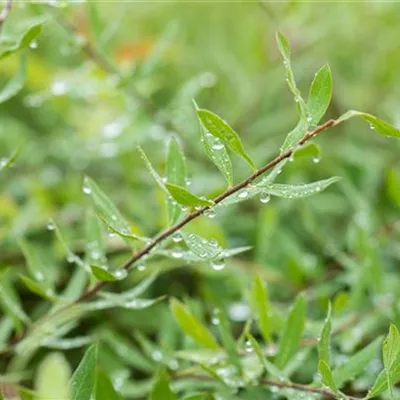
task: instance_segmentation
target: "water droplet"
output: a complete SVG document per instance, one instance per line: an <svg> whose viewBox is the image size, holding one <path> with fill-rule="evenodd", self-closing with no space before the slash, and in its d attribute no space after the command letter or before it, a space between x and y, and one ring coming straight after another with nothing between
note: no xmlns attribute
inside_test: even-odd
<svg viewBox="0 0 400 400"><path fill-rule="evenodd" d="M214 309L212 314L211 323L214 325L219 325L220 321L219 315L220 311L218 309Z"/></svg>
<svg viewBox="0 0 400 400"><path fill-rule="evenodd" d="M245 343L245 350L247 353L251 353L254 350L252 344L248 339Z"/></svg>
<svg viewBox="0 0 400 400"><path fill-rule="evenodd" d="M311 115L308 115L307 118L307 122L310 123L312 122L313 118Z"/></svg>
<svg viewBox="0 0 400 400"><path fill-rule="evenodd" d="M211 209L207 209L204 213L204 215L211 219L215 218L216 214L214 209L210 208Z"/></svg>
<svg viewBox="0 0 400 400"><path fill-rule="evenodd" d="M118 279L122 279L126 277L127 275L127 271L124 269L119 269L113 272L114 276Z"/></svg>
<svg viewBox="0 0 400 400"><path fill-rule="evenodd" d="M163 357L162 353L160 352L162 351L157 350L153 352L151 356L152 356L153 360L157 361L161 361Z"/></svg>
<svg viewBox="0 0 400 400"><path fill-rule="evenodd" d="M143 262L141 265L140 263L137 267L138 271L142 272L143 271L146 269L146 266Z"/></svg>
<svg viewBox="0 0 400 400"><path fill-rule="evenodd" d="M246 303L240 302L236 302L229 305L228 312L229 316L232 321L241 322L246 321L249 317L251 313L250 308Z"/></svg>
<svg viewBox="0 0 400 400"><path fill-rule="evenodd" d="M176 370L179 368L179 364L177 360L173 359L168 362L168 366L170 369L175 371Z"/></svg>
<svg viewBox="0 0 400 400"><path fill-rule="evenodd" d="M187 206L181 206L181 208L182 212L186 212L189 211L189 207Z"/></svg>
<svg viewBox="0 0 400 400"><path fill-rule="evenodd" d="M167 183L167 177L163 176L165 177L162 177L162 181L163 183Z"/></svg>
<svg viewBox="0 0 400 400"><path fill-rule="evenodd" d="M36 49L38 47L38 43L37 40L32 40L29 45L30 48L32 49Z"/></svg>
<svg viewBox="0 0 400 400"><path fill-rule="evenodd" d="M48 223L47 224L47 228L49 231L53 231L55 228L54 223L52 219L49 219Z"/></svg>
<svg viewBox="0 0 400 400"><path fill-rule="evenodd" d="M55 96L60 96L64 95L67 91L67 86L66 82L62 81L54 81L51 86L51 93Z"/></svg>
<svg viewBox="0 0 400 400"><path fill-rule="evenodd" d="M88 195L92 193L92 190L85 180L82 188L83 193Z"/></svg>
<svg viewBox="0 0 400 400"><path fill-rule="evenodd" d="M371 130L375 130L375 128L371 123L369 126Z"/></svg>
<svg viewBox="0 0 400 400"><path fill-rule="evenodd" d="M36 280L41 281L43 281L44 277L43 273L39 271L38 271L36 272L35 272L34 276Z"/></svg>
<svg viewBox="0 0 400 400"><path fill-rule="evenodd" d="M247 197L248 195L248 191L246 190L242 190L238 195L239 198L243 198L242 199Z"/></svg>
<svg viewBox="0 0 400 400"><path fill-rule="evenodd" d="M0 161L0 168L4 167L7 163L8 161L8 159L6 158L2 158Z"/></svg>
<svg viewBox="0 0 400 400"><path fill-rule="evenodd" d="M172 257L176 259L181 259L183 256L183 251L179 248L177 248L172 250Z"/></svg>
<svg viewBox="0 0 400 400"><path fill-rule="evenodd" d="M295 102L298 103L300 102L300 97L299 96L295 96Z"/></svg>
<svg viewBox="0 0 400 400"><path fill-rule="evenodd" d="M270 200L270 194L267 192L261 192L260 195L260 202L264 204L268 203Z"/></svg>
<svg viewBox="0 0 400 400"><path fill-rule="evenodd" d="M172 238L174 243L178 243L182 241L183 240L181 234L178 232L176 232L174 233Z"/></svg>
<svg viewBox="0 0 400 400"><path fill-rule="evenodd" d="M320 158L318 157L313 157L312 161L313 161L314 164L316 164L320 162Z"/></svg>
<svg viewBox="0 0 400 400"><path fill-rule="evenodd" d="M190 186L192 183L190 179L188 178L186 178L185 181L186 186Z"/></svg>
<svg viewBox="0 0 400 400"><path fill-rule="evenodd" d="M67 262L72 263L75 261L75 255L73 254L71 254L67 256Z"/></svg>
<svg viewBox="0 0 400 400"><path fill-rule="evenodd" d="M224 146L221 140L217 139L215 139L212 145L212 149L215 150L221 150L225 147Z"/></svg>
<svg viewBox="0 0 400 400"><path fill-rule="evenodd" d="M289 156L288 160L289 162L293 162L294 160L294 154L293 153Z"/></svg>
<svg viewBox="0 0 400 400"><path fill-rule="evenodd" d="M225 260L223 259L219 259L217 260L213 260L211 264L212 269L216 271L219 271L224 269L225 267Z"/></svg>

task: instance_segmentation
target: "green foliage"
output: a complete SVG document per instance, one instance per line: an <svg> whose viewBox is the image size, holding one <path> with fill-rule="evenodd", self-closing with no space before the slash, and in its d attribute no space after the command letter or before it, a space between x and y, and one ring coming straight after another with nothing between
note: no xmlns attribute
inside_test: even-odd
<svg viewBox="0 0 400 400"><path fill-rule="evenodd" d="M344 3L334 7L291 2L189 5L82 2L12 3L6 2L0 23L0 133L0 372L0 399L10 393L23 399L110 400L133 399L167 400L266 399L394 399L399 398L400 348L397 265L400 257L398 213L400 188L397 74L400 62L393 41L398 31L398 4L371 7ZM277 20L289 35L274 33ZM369 133L357 120L365 121L376 135ZM212 111L197 107L194 97ZM346 111L352 106L372 112ZM364 52L366 42L374 51Z"/></svg>

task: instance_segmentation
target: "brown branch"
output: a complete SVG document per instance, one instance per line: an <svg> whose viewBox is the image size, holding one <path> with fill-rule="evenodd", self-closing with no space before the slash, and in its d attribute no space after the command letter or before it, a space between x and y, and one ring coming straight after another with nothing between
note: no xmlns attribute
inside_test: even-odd
<svg viewBox="0 0 400 400"><path fill-rule="evenodd" d="M0 14L0 34L2 30L5 22L12 9L13 4L13 0L5 0L5 4L3 9L1 13Z"/></svg>

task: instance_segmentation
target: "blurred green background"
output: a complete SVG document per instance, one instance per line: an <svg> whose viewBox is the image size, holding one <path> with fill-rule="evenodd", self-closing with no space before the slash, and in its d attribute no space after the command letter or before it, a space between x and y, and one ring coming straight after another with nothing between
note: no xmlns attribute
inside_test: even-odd
<svg viewBox="0 0 400 400"><path fill-rule="evenodd" d="M275 31L283 31L291 43L293 66L298 84L305 95L316 70L328 61L333 75L333 99L326 118L336 118L349 109L371 112L400 128L400 55L399 26L400 4L395 2L312 2L292 1L270 2L94 2L38 4L16 1L8 23L37 15L48 17L41 34L28 51L26 84L20 93L0 107L0 154L6 156L22 142L24 147L13 168L0 176L0 268L12 267L11 276L26 265L16 239L23 235L39 247L59 273L59 287L63 287L75 268L68 262L53 233L46 229L48 217L55 217L75 251L82 251L85 241L84 217L89 203L82 191L83 176L88 174L109 194L137 233L150 237L166 227L164 200L145 167L135 147L141 145L157 170L163 175L167 139L175 134L186 152L192 192L212 197L224 190L225 181L203 151L198 123L192 100L222 116L236 129L259 168L279 152L279 146L297 121L295 104L285 82L284 71L275 41ZM315 140L321 148L320 159L299 158L288 164L277 181L283 183L308 182L337 175L343 180L317 196L300 200L272 199L266 206L255 199L219 211L214 219L203 217L192 224L197 233L216 239L227 247L252 246L251 250L228 261L223 271L213 271L205 265L186 267L185 262L158 260L148 270L161 266L164 272L151 290L154 295L190 296L193 305L211 312L213 304L224 303L237 324L247 319L246 290L253 273L260 272L270 283L270 298L283 306L303 289L311 302L311 317L322 318L328 298L344 292L350 308L362 313L400 287L395 275L400 256L399 233L394 225L399 217L400 193L399 142L375 134L363 122L353 121L328 131ZM100 331L106 323L125 336L140 328L159 343L174 343L174 334L158 325L160 318L169 318L165 303L141 312L117 311L104 317L92 317L77 329L77 333ZM387 317L400 322L397 305L390 303L385 317L364 327L362 336L346 336L341 348L349 352L365 339L386 330ZM122 241L104 235L111 264L119 265L130 255ZM379 274L372 273L364 263L363 245L371 240L378 244ZM0 61L0 86L14 75L20 58L16 55ZM87 42L97 47L102 60L121 71L121 76L104 70L84 51ZM40 315L34 296L20 289L24 307ZM252 172L238 158L234 158L235 182ZM134 272L124 287L148 272ZM71 363L76 363L81 351L70 352ZM234 306L242 305L243 315L235 317ZM141 380L144 371L133 375Z"/></svg>

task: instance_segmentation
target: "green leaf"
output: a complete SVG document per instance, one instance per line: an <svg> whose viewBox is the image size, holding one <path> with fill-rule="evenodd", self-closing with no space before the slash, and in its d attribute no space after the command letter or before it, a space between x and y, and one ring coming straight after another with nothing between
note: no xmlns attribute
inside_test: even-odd
<svg viewBox="0 0 400 400"><path fill-rule="evenodd" d="M287 379L283 373L282 371L281 371L267 359L260 345L254 337L249 333L247 333L246 337L250 343L251 347L255 352L265 369L267 373L281 381L287 381Z"/></svg>
<svg viewBox="0 0 400 400"><path fill-rule="evenodd" d="M113 385L111 380L108 375L103 369L99 368L97 371L96 382L96 400L122 400L122 398L115 389Z"/></svg>
<svg viewBox="0 0 400 400"><path fill-rule="evenodd" d="M201 140L203 144L206 153L215 165L220 171L224 177L229 186L232 186L233 182L233 173L232 164L228 153L226 149L225 145L215 147L215 140L213 135L207 132L207 131L202 124Z"/></svg>
<svg viewBox="0 0 400 400"><path fill-rule="evenodd" d="M295 159L306 158L311 158L314 160L319 160L321 156L321 150L319 146L314 143L308 143L296 148L293 153L294 160Z"/></svg>
<svg viewBox="0 0 400 400"><path fill-rule="evenodd" d="M114 232L119 232L123 235L131 235L131 230L127 222L126 222L117 208L111 200L99 187L90 177L86 176L84 179L83 187L83 191L88 194L95 207L96 210L100 215L107 223L110 226L116 231Z"/></svg>
<svg viewBox="0 0 400 400"><path fill-rule="evenodd" d="M40 34L43 24L47 18L43 17L35 17L30 19L24 19L20 22L15 23L15 21L7 20L4 29L0 38L0 60L18 51L28 47L31 42Z"/></svg>
<svg viewBox="0 0 400 400"><path fill-rule="evenodd" d="M93 345L88 348L84 355L84 356L73 375L70 381L71 400L90 400L92 396L94 390L95 384L96 366L97 360L97 351L98 353L97 345Z"/></svg>
<svg viewBox="0 0 400 400"><path fill-rule="evenodd" d="M279 343L279 349L277 354L275 363L279 369L283 368L297 351L301 338L305 324L306 312L306 302L303 295L299 295L295 303L291 309L285 324L283 330Z"/></svg>
<svg viewBox="0 0 400 400"><path fill-rule="evenodd" d="M191 313L187 307L176 299L170 299L170 308L174 317L174 318L184 333L191 337L199 344L203 346L211 349L218 350L219 346L215 340L213 336L203 324L194 316Z"/></svg>
<svg viewBox="0 0 400 400"><path fill-rule="evenodd" d="M173 137L169 143L167 161L166 165L166 169L167 183L177 185L184 188L186 185L187 174L185 157L181 148L175 137ZM181 215L182 211L181 207L174 201L170 199L167 199L167 207L169 219L169 223L172 224L176 222Z"/></svg>
<svg viewBox="0 0 400 400"><path fill-rule="evenodd" d="M268 293L263 279L260 275L256 275L253 280L252 287L252 302L254 309L254 313L257 319L257 321L264 339L267 342L271 342L271 323L269 315L269 306Z"/></svg>
<svg viewBox="0 0 400 400"><path fill-rule="evenodd" d="M307 184L280 184L278 183L269 185L265 185L261 182L258 186L263 187L266 192L273 196L291 199L298 198L302 198L314 195L321 192L327 188L332 184L340 180L340 177L333 177L326 179Z"/></svg>
<svg viewBox="0 0 400 400"><path fill-rule="evenodd" d="M93 274L98 280L103 281L113 282L121 280L127 277L127 271L124 269L109 270L106 266L101 266L91 265L90 267Z"/></svg>
<svg viewBox="0 0 400 400"><path fill-rule="evenodd" d="M150 400L176 400L176 396L171 389L168 376L165 370L160 370L157 376L157 378L151 392L150 396Z"/></svg>
<svg viewBox="0 0 400 400"><path fill-rule="evenodd" d="M62 353L50 353L44 357L39 366L35 381L36 395L35 399L39 400L58 399L63 399L68 400L71 398L70 393L70 388L68 383L71 376L71 370L67 360Z"/></svg>
<svg viewBox="0 0 400 400"><path fill-rule="evenodd" d="M329 105L331 99L332 89L332 80L330 68L328 64L326 64L318 70L315 76L311 85L307 104L307 108L311 125L317 125L321 119L324 115Z"/></svg>
<svg viewBox="0 0 400 400"><path fill-rule="evenodd" d="M308 114L306 105L300 91L297 87L294 75L292 70L291 63L291 56L290 47L288 41L285 36L281 33L277 31L276 38L279 50L282 56L285 69L286 73L286 80L289 87L293 95L299 111L300 113L300 120L305 122L307 125L306 131L308 127L308 122L307 120Z"/></svg>
<svg viewBox="0 0 400 400"><path fill-rule="evenodd" d="M332 325L331 318L331 304L329 303L328 309L328 313L321 331L320 338L318 344L318 357L319 361L324 361L329 367L330 363L330 352L331 354L330 345L330 341Z"/></svg>
<svg viewBox="0 0 400 400"><path fill-rule="evenodd" d="M29 318L24 311L20 300L16 291L7 278L7 272L0 273L0 304L2 309L12 318L17 321L21 321L25 323L29 323Z"/></svg>
<svg viewBox="0 0 400 400"><path fill-rule="evenodd" d="M105 236L104 227L101 222L101 218L98 217L92 208L89 208L86 213L85 226L85 238L86 242L85 247L85 261L87 265L96 264L107 265L107 260L105 252L105 242L104 238Z"/></svg>
<svg viewBox="0 0 400 400"><path fill-rule="evenodd" d="M370 128L374 130L378 133L385 136L389 137L393 137L400 138L400 130L396 128L384 121L370 114L354 110L350 110L344 114L338 119L336 121L335 125L336 125L354 117L359 117L366 121L370 124Z"/></svg>
<svg viewBox="0 0 400 400"><path fill-rule="evenodd" d="M16 159L17 159L21 152L23 147L21 143L12 153L8 158L2 158L0 161L0 172L7 169L12 166L12 165Z"/></svg>
<svg viewBox="0 0 400 400"><path fill-rule="evenodd" d="M386 370L383 370L378 376L373 385L366 398L366 400L377 396L384 392L388 389L388 383ZM391 373L392 385L397 384L400 380L400 357L398 357L396 363L393 367L392 374Z"/></svg>
<svg viewBox="0 0 400 400"><path fill-rule="evenodd" d="M366 347L350 357L346 362L340 365L333 370L333 377L337 387L339 388L343 386L346 382L353 379L365 371L367 364L376 357L381 344L381 338L379 337L372 342Z"/></svg>
<svg viewBox="0 0 400 400"><path fill-rule="evenodd" d="M44 289L38 284L35 281L28 277L23 275L20 275L20 279L27 289L33 293L47 300L54 302L56 301L56 297L55 294L52 289Z"/></svg>
<svg viewBox="0 0 400 400"><path fill-rule="evenodd" d="M105 31L105 27L101 20L100 15L98 8L98 5L94 2L90 2L90 1L86 3L86 4L88 12L87 11L89 25L92 35L94 42L98 43L100 40L101 34Z"/></svg>
<svg viewBox="0 0 400 400"><path fill-rule="evenodd" d="M193 233L189 233L182 232L181 234L186 244L191 251L198 257L202 260L211 260L216 258L222 253L223 249L219 246L215 240L208 240L200 236Z"/></svg>
<svg viewBox="0 0 400 400"><path fill-rule="evenodd" d="M393 368L397 360L400 353L400 334L397 328L394 324L390 325L389 333L383 343L383 363L385 368L387 380L388 389L389 389L390 398L393 399L392 387L394 384L392 377L393 372Z"/></svg>
<svg viewBox="0 0 400 400"><path fill-rule="evenodd" d="M338 393L337 387L336 387L332 373L332 372L329 366L324 360L320 360L318 364L318 371L321 376L323 384L330 388L334 393Z"/></svg>
<svg viewBox="0 0 400 400"><path fill-rule="evenodd" d="M166 186L167 189L175 201L183 206L191 207L204 206L212 206L213 202L209 200L198 197L190 192L184 188L173 184L167 183Z"/></svg>
<svg viewBox="0 0 400 400"><path fill-rule="evenodd" d="M19 69L15 76L12 78L0 92L0 104L10 99L16 95L23 87L25 78L26 66L26 54L22 54L21 56Z"/></svg>
<svg viewBox="0 0 400 400"><path fill-rule="evenodd" d="M146 166L154 180L165 193L168 194L168 191L165 185L163 180L153 167L143 150L142 150L140 146L138 146L137 149L139 152Z"/></svg>
<svg viewBox="0 0 400 400"><path fill-rule="evenodd" d="M257 169L254 163L250 157L245 151L239 136L227 123L218 116L210 111L204 109L200 109L196 111L202 124L206 131L212 135L223 143L235 153L241 157L250 165L253 170ZM214 148L219 147L217 143L216 144L214 140Z"/></svg>
<svg viewBox="0 0 400 400"><path fill-rule="evenodd" d="M281 147L281 153L283 153L296 145L300 140L307 132L309 126L307 120L305 119L300 119L296 126L293 130L288 133L282 146Z"/></svg>

